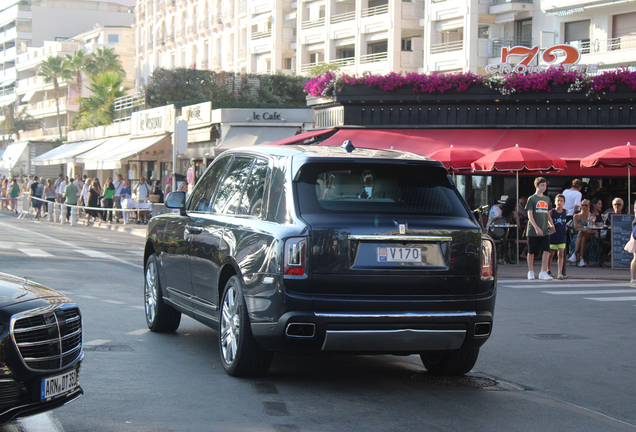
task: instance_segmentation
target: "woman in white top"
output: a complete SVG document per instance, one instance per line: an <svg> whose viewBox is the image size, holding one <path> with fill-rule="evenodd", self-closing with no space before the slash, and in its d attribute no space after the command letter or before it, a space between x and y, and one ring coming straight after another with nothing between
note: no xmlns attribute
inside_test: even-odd
<svg viewBox="0 0 636 432"><path fill-rule="evenodd" d="M87 206L88 200L88 195L91 183L92 183L92 179L91 178L87 178L82 189L80 193L81 203L81 205L86 206Z"/></svg>
<svg viewBox="0 0 636 432"><path fill-rule="evenodd" d="M579 178L572 181L572 187L569 189L563 191L563 195L565 196L565 201L564 208L567 212L567 217L572 218L581 208L582 193L580 191L582 186L582 182Z"/></svg>

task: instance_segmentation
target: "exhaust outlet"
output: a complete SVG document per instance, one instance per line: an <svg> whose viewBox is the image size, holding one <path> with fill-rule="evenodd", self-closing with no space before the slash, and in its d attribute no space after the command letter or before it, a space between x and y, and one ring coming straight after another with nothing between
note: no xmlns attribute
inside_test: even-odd
<svg viewBox="0 0 636 432"><path fill-rule="evenodd" d="M301 338L311 338L315 336L315 324L311 323L291 323L287 325L285 332L286 336L290 337Z"/></svg>
<svg viewBox="0 0 636 432"><path fill-rule="evenodd" d="M490 335L491 331L492 324L489 322L478 322L480 323L475 323L474 332L474 336L479 337L484 337Z"/></svg>

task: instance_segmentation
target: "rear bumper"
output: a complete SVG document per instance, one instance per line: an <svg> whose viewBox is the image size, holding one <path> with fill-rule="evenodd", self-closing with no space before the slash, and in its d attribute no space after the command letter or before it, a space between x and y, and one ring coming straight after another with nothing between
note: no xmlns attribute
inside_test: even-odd
<svg viewBox="0 0 636 432"><path fill-rule="evenodd" d="M439 350L451 350L463 348L477 348L484 344L489 337L492 329L493 315L491 311L467 311L401 312L380 313L376 312L295 312L285 313L277 323L251 323L252 334L263 348L272 350L349 352L362 353L411 354Z"/></svg>

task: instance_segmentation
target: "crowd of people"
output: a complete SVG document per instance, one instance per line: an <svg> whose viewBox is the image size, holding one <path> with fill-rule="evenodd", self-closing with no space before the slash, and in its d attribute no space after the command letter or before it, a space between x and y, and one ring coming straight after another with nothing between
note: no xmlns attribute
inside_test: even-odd
<svg viewBox="0 0 636 432"><path fill-rule="evenodd" d="M609 239L607 227L611 225L611 214L627 214L623 199L619 197L612 198L601 190L600 182L592 179L587 186L579 179L574 180L551 200L546 194L548 184L546 178L540 177L534 180L535 192L531 197L521 197L517 205L515 198L504 195L490 210L488 220L489 224L501 217L519 226L527 241L526 257L528 265L528 279L534 279L533 262L536 254L541 253L542 264L538 279L547 280L553 279L552 264L556 255L558 265L557 278L562 280L568 277L562 273L565 260L580 267L587 266L594 262L602 262L603 246ZM604 208L610 201L612 207Z"/></svg>
<svg viewBox="0 0 636 432"><path fill-rule="evenodd" d="M123 178L122 174L117 174L116 179L106 178L101 184L99 178L90 178L86 175L82 176L78 174L74 177L70 177L59 174L58 178L54 180L50 178L44 179L34 175L6 178L3 175L0 179L0 200L2 210L8 210L17 213L17 205L20 195L30 195L29 204L34 211L36 220L47 215L52 209L51 203L67 204L66 209L66 216L68 221L73 206L78 206L85 216L87 225L91 225L97 220L109 223L118 223L122 218L124 225L129 223L129 212L115 209L140 209L135 211L137 224L147 224L151 215L149 203L163 203L165 194L161 186L161 181L157 180L147 183L145 177L141 176L138 182L132 187L130 181ZM166 193L171 190L171 178L169 178Z"/></svg>

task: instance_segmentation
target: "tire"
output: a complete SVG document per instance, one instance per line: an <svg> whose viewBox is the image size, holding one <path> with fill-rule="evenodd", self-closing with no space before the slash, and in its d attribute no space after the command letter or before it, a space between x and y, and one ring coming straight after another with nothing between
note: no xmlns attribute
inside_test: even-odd
<svg viewBox="0 0 636 432"><path fill-rule="evenodd" d="M227 373L235 377L249 377L260 376L266 373L271 363L273 354L263 349L254 338L252 334L243 292L242 282L237 276L233 276L228 281L223 292L221 303L221 312L218 338L221 361Z"/></svg>
<svg viewBox="0 0 636 432"><path fill-rule="evenodd" d="M163 300L156 259L155 255L151 255L146 262L145 274L144 301L146 320L149 329L154 332L164 333L175 332L179 326L181 317L181 313L176 310L171 306L165 304Z"/></svg>
<svg viewBox="0 0 636 432"><path fill-rule="evenodd" d="M427 370L433 374L447 376L454 376L466 374L473 368L477 360L479 352L479 348L474 349L464 349L449 351L432 352L424 353L420 355L422 362Z"/></svg>

